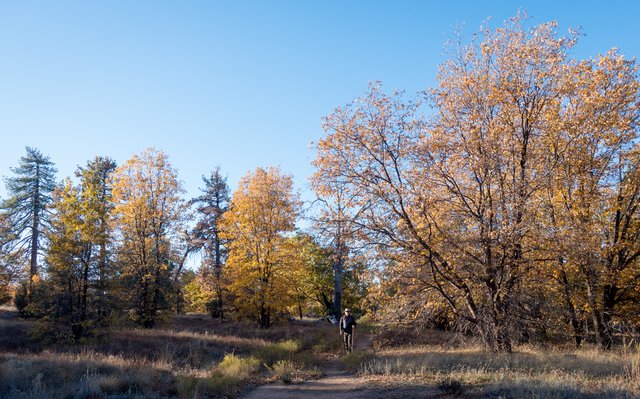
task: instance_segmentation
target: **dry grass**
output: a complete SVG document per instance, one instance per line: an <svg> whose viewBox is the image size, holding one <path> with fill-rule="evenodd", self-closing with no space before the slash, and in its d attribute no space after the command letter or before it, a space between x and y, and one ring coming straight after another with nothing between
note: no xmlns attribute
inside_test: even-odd
<svg viewBox="0 0 640 399"><path fill-rule="evenodd" d="M45 337L37 324L15 318L10 310L0 310L0 398L233 398L252 386L274 380L272 364L286 360L294 373L289 376L319 376L317 360L320 356L312 352L312 348L324 345L325 336L334 335L334 328L316 323L294 323L263 330L237 323L221 323L206 316L192 315L177 317L153 330L130 328L114 328L81 344L55 343Z"/></svg>
<svg viewBox="0 0 640 399"><path fill-rule="evenodd" d="M638 367L639 352L626 353L622 351L603 353L593 349L575 351L542 349L531 347L518 347L513 354L500 354L490 353L477 346L469 346L462 348L452 348L448 345L397 347L371 352L355 353L344 360L347 365L376 384L386 386L396 386L420 384L431 387L438 387L443 394L471 397L514 398L640 398Z"/></svg>

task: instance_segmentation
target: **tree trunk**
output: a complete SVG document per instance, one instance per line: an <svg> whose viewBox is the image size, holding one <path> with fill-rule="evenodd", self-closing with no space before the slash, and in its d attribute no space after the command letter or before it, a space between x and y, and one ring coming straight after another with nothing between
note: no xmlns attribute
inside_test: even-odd
<svg viewBox="0 0 640 399"><path fill-rule="evenodd" d="M588 302L591 312L591 317L593 325L595 336L596 343L599 347L603 347L603 342L601 334L602 330L603 332L602 318L597 306L595 295L594 288L589 281L587 284L587 298Z"/></svg>
<svg viewBox="0 0 640 399"><path fill-rule="evenodd" d="M509 329L509 325L514 321L510 320L508 305L500 299L497 299L494 304L495 314L495 331L496 331L494 347L501 352L512 353L512 346L511 335Z"/></svg>
<svg viewBox="0 0 640 399"><path fill-rule="evenodd" d="M216 289L216 297L217 295L216 301L217 317L219 317L221 321L224 321L223 299L222 296L222 285L220 280L220 276L217 276Z"/></svg>
<svg viewBox="0 0 640 399"><path fill-rule="evenodd" d="M341 303L342 299L343 284L343 276L344 272L341 258L339 259L333 264L334 275L334 279L333 306L333 314L338 318L340 318L342 313Z"/></svg>
<svg viewBox="0 0 640 399"><path fill-rule="evenodd" d="M89 278L89 264L88 260L83 263L82 288L80 302L80 306L79 323L77 330L74 334L75 339L79 339L84 335L85 331L85 323L87 319L88 296Z"/></svg>
<svg viewBox="0 0 640 399"><path fill-rule="evenodd" d="M616 285L612 284L608 284L604 286L603 299L603 303L602 322L600 326L601 349L606 350L610 350L613 344L613 339L612 322L614 311L616 295L618 290Z"/></svg>
<svg viewBox="0 0 640 399"><path fill-rule="evenodd" d="M106 319L107 315L106 292L107 289L106 284L107 279L106 275L107 261L107 252L106 243L103 241L106 234L104 230L102 230L101 234L103 242L99 242L98 278L97 287L97 307L98 319L101 323ZM104 227L105 221L101 221Z"/></svg>
<svg viewBox="0 0 640 399"><path fill-rule="evenodd" d="M263 304L261 304L260 309L260 314L259 327L262 328L266 328L270 327L270 309Z"/></svg>
<svg viewBox="0 0 640 399"><path fill-rule="evenodd" d="M560 257L559 261L560 267L560 277L563 288L563 291L566 309L570 319L570 323L573 330L573 335L576 348L580 348L582 340L582 337L580 325L571 297L570 287L567 275L563 265L564 263Z"/></svg>
<svg viewBox="0 0 640 399"><path fill-rule="evenodd" d="M329 299L329 298L325 292L321 292L319 300L324 306L328 314L333 314L333 303L331 299Z"/></svg>
<svg viewBox="0 0 640 399"><path fill-rule="evenodd" d="M36 195L34 199L34 216L32 226L32 233L30 253L30 268L28 285L27 296L27 303L31 304L32 300L33 289L35 277L38 273L37 266L37 260L39 240L39 203L38 194L36 188Z"/></svg>
<svg viewBox="0 0 640 399"><path fill-rule="evenodd" d="M176 314L179 315L183 313L182 304L183 303L182 296L182 290L178 285L178 287L176 290Z"/></svg>

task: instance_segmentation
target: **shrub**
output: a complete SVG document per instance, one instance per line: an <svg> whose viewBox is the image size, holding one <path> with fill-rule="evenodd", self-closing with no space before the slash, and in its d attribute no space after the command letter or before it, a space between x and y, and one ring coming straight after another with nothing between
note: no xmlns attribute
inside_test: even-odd
<svg viewBox="0 0 640 399"><path fill-rule="evenodd" d="M247 379L250 375L258 370L260 366L260 360L253 357L246 358L242 358L233 354L227 354L221 362L218 367L219 372L224 376L233 377L242 380Z"/></svg>
<svg viewBox="0 0 640 399"><path fill-rule="evenodd" d="M313 353L309 351L305 351L303 352L299 352L293 355L293 362L300 365L304 367L313 368L319 368L321 361L321 359Z"/></svg>
<svg viewBox="0 0 640 399"><path fill-rule="evenodd" d="M216 370L211 376L204 378L200 378L193 376L185 375L178 378L177 387L179 397L186 398L212 397L217 398L222 397L226 398L231 397L235 397L240 390L242 380L234 376L225 375Z"/></svg>
<svg viewBox="0 0 640 399"><path fill-rule="evenodd" d="M280 360L273 365L272 371L275 376L281 381L286 384L292 383L292 376L294 369L294 364L290 361L284 360Z"/></svg>
<svg viewBox="0 0 640 399"><path fill-rule="evenodd" d="M101 391L107 395L130 394L136 393L142 390L139 384L127 377L123 376L118 376L113 375L109 376L105 376L101 377L98 381L98 385Z"/></svg>
<svg viewBox="0 0 640 399"><path fill-rule="evenodd" d="M16 293L14 300L14 304L21 316L26 316L25 311L28 303L27 298L27 287L26 283L22 283Z"/></svg>
<svg viewBox="0 0 640 399"><path fill-rule="evenodd" d="M4 284L0 281L0 306L6 304L10 302L13 296L12 297L12 292L10 287L8 284Z"/></svg>
<svg viewBox="0 0 640 399"><path fill-rule="evenodd" d="M341 336L337 332L332 329L330 334L324 334L319 337L314 337L310 339L311 344L310 345L315 352L335 351L336 352L341 350L343 345Z"/></svg>

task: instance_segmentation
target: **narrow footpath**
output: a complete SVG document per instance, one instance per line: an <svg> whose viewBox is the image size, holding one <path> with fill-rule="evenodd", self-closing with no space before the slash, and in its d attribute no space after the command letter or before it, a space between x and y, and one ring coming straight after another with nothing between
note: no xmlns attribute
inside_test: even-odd
<svg viewBox="0 0 640 399"><path fill-rule="evenodd" d="M331 360L327 365L324 371L324 376L317 380L308 381L301 384L284 384L280 382L272 384L261 386L246 394L242 399L312 399L325 399L334 398L357 399L371 398L366 392L366 381L357 378L341 369L342 365L338 358ZM369 346L371 339L370 335L362 335L356 341L354 350L364 350Z"/></svg>

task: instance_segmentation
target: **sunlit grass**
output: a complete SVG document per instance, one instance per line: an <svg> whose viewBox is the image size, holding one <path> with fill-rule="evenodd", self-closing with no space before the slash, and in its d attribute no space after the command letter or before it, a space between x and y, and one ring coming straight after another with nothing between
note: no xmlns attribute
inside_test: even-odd
<svg viewBox="0 0 640 399"><path fill-rule="evenodd" d="M586 396L608 398L634 398L640 396L637 364L639 354L616 351L605 353L592 348L576 351L547 348L543 349L527 346L518 347L514 353L508 354L491 353L478 346L468 346L461 348L447 348L431 345L390 348L380 350L376 353L368 352L355 353L345 358L345 364L367 378L379 379L383 381L392 379L418 382L438 387L445 392L461 390L467 393L491 397L518 398L574 398Z"/></svg>

